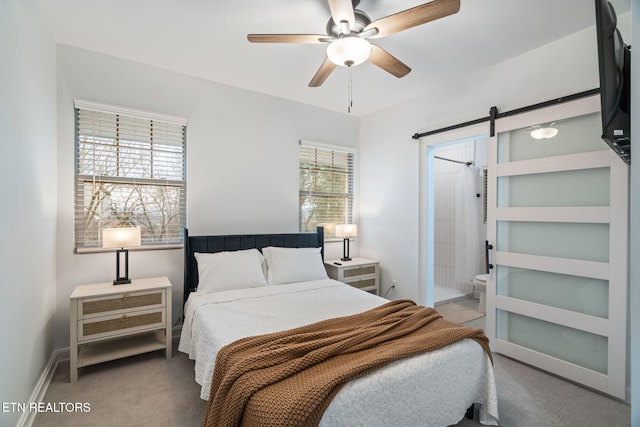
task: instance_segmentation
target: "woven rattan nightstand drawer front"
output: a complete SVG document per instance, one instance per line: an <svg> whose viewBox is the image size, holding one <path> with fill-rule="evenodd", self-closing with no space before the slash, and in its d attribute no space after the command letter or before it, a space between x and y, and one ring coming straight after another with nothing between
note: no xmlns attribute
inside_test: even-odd
<svg viewBox="0 0 640 427"><path fill-rule="evenodd" d="M348 278L358 276L372 275L376 274L376 265L371 265L369 266L365 266L354 268L345 268L344 273L344 278Z"/></svg>
<svg viewBox="0 0 640 427"><path fill-rule="evenodd" d="M362 289L363 288L375 288L377 285L376 278L374 277L372 278L366 279L352 280L354 281L348 280L350 281L344 281L351 286Z"/></svg>
<svg viewBox="0 0 640 427"><path fill-rule="evenodd" d="M135 314L124 314L116 316L111 316L81 321L78 330L78 340L86 340L99 337L105 337L111 335L121 335L128 332L135 332L153 328L162 327L165 323L164 312L161 308L157 310L135 312Z"/></svg>
<svg viewBox="0 0 640 427"><path fill-rule="evenodd" d="M112 312L117 312L123 310L130 311L133 309L145 309L164 306L165 302L163 301L164 291L160 291L136 293L126 293L112 297L106 297L83 300L81 304L81 311L79 318L93 317L107 315Z"/></svg>

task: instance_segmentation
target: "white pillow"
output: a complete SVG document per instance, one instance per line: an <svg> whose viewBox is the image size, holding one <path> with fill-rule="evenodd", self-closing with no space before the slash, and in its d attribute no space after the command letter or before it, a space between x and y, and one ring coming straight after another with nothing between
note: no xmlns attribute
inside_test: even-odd
<svg viewBox="0 0 640 427"><path fill-rule="evenodd" d="M328 278L321 256L321 248L296 248L266 247L261 250L267 262L268 280L268 284L273 285L324 279Z"/></svg>
<svg viewBox="0 0 640 427"><path fill-rule="evenodd" d="M243 250L212 253L194 253L197 262L199 279L198 288L198 292L217 292L227 290L266 286L267 284L262 265L264 259L261 253L256 249L251 249L247 250Z"/></svg>

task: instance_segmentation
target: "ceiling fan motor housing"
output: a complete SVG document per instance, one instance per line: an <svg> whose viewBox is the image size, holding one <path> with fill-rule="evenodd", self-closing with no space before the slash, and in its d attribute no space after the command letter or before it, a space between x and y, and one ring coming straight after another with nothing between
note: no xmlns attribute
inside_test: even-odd
<svg viewBox="0 0 640 427"><path fill-rule="evenodd" d="M354 9L355 22L351 30L352 34L354 33L358 34L372 22L369 16L363 11L358 9ZM340 25L335 23L331 17L327 22L326 31L328 36L335 38L339 38L344 35L344 34Z"/></svg>

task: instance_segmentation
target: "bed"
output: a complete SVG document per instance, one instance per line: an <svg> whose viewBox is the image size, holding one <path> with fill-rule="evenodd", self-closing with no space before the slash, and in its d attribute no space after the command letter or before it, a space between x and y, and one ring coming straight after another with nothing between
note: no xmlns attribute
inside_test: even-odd
<svg viewBox="0 0 640 427"><path fill-rule="evenodd" d="M220 236L189 236L185 230L185 309L179 349L195 361L195 380L201 387L201 398L208 401L217 356L224 347L247 337L260 336L377 309L390 301L328 278L319 271L322 264L324 238L322 227L315 233L276 234ZM443 348L394 361L366 375L350 381L340 388L324 411L319 422L319 426L445 426L458 423L475 404L481 424L497 425L498 413L493 367L489 356L478 343L470 339L464 339ZM267 286L261 283L252 261L244 267L246 260L258 256L262 261L261 267ZM215 276L217 284L211 288L211 271L227 270ZM290 267L292 259L296 264L284 273L280 266L284 259ZM240 273L230 265L232 260L244 265Z"/></svg>

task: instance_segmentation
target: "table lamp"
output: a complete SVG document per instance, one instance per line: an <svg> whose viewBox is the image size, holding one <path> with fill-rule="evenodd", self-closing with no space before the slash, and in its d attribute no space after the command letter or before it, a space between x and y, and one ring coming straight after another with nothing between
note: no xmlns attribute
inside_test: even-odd
<svg viewBox="0 0 640 427"><path fill-rule="evenodd" d="M114 285L118 285L131 283L128 270L128 250L127 248L141 246L141 233L140 228L134 227L124 227L120 228L104 228L102 231L102 248L118 248L116 251L116 278L113 282ZM124 253L124 277L120 273L120 259Z"/></svg>
<svg viewBox="0 0 640 427"><path fill-rule="evenodd" d="M343 243L343 257L340 259L343 261L350 261L351 259L349 256L349 238L357 236L357 224L336 224L336 236L344 238Z"/></svg>

